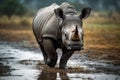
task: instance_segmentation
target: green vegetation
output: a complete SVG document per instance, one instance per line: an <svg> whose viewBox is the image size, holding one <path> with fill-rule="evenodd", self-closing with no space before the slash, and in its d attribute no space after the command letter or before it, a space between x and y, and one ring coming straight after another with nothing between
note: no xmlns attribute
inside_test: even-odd
<svg viewBox="0 0 120 80"><path fill-rule="evenodd" d="M1 0L0 3L0 14L3 15L7 15L9 18L13 15L17 15L21 16L25 14L26 10L26 8L21 4L20 4L19 0Z"/></svg>

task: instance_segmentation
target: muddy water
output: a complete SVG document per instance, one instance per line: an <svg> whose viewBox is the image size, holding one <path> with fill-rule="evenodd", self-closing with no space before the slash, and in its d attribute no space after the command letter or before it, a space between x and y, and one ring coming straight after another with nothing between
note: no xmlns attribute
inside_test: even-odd
<svg viewBox="0 0 120 80"><path fill-rule="evenodd" d="M90 72L84 72L86 71L81 72L77 71L66 71L62 73L61 72L57 70L57 71L52 72L48 70L47 72L45 67L44 69L43 57L39 49L37 48L28 48L26 47L31 45L27 42L18 42L20 43L14 42L10 42L0 41L0 80L120 80L120 65L117 64L113 64L113 63L109 61L99 60L90 59L84 54L74 54L70 59L67 65L68 66L70 67L69 70L73 68L82 68L86 70L90 70ZM56 51L59 52L59 56L61 56L61 51L59 50ZM40 68L37 67L40 66ZM59 61L58 59L58 61L57 64Z"/></svg>

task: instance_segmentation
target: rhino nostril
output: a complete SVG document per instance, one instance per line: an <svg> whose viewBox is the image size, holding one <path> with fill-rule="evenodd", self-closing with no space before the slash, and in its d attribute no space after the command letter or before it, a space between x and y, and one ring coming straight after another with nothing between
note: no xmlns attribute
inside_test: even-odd
<svg viewBox="0 0 120 80"><path fill-rule="evenodd" d="M71 44L68 44L67 47L67 49L71 49Z"/></svg>

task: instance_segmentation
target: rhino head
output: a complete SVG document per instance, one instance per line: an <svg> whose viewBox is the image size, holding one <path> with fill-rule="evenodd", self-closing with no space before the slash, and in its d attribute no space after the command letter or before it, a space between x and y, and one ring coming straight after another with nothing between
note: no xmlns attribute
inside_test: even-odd
<svg viewBox="0 0 120 80"><path fill-rule="evenodd" d="M80 15L76 14L77 13L72 12L65 14L63 10L60 8L55 9L54 11L56 16L58 20L58 24L62 35L61 36L63 45L68 49L71 50L79 50L83 49L83 38L84 34L82 26L82 20L87 18L90 14L91 10L91 8L90 8L86 7L88 8L83 8Z"/></svg>

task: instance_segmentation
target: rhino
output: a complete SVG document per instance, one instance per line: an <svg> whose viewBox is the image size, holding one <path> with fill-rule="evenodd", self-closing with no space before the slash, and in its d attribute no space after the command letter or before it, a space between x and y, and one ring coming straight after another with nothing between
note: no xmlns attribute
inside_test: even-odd
<svg viewBox="0 0 120 80"><path fill-rule="evenodd" d="M82 27L82 20L87 18L90 14L91 10L91 8L87 7L83 8L80 15L78 13L72 5L66 2L65 2L60 5L58 5L55 3L47 7L41 8L36 14L33 20L33 26L32 24L33 32L34 33L37 43L38 43L43 55L45 64L46 64L50 67L55 67L58 57L58 55L56 51L59 47L62 51L62 55L60 59L59 66L60 69L66 69L66 65L68 60L72 55L74 52L75 51L82 50L83 48L84 38L83 40L84 33Z"/></svg>

